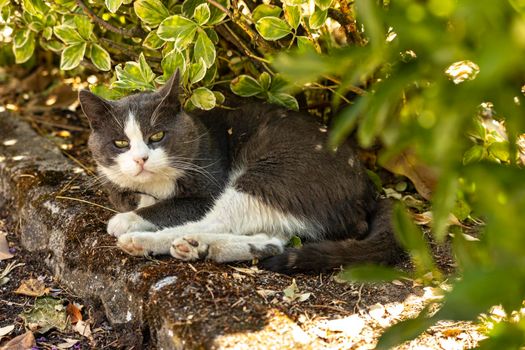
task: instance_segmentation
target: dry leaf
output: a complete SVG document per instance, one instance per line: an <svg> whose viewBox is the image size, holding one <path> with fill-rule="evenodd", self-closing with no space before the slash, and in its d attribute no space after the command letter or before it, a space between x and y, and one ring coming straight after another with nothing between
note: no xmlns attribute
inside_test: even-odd
<svg viewBox="0 0 525 350"><path fill-rule="evenodd" d="M13 331L15 327L14 325L11 325L7 326L0 328L0 339L4 336L8 334L12 331Z"/></svg>
<svg viewBox="0 0 525 350"><path fill-rule="evenodd" d="M341 319L329 320L324 322L320 324L321 328L334 332L341 332L348 336L354 337L360 334L365 325L365 321L358 315L353 315Z"/></svg>
<svg viewBox="0 0 525 350"><path fill-rule="evenodd" d="M378 303L376 303L369 308L369 313L371 317L377 321L381 320L385 314L385 310L384 306Z"/></svg>
<svg viewBox="0 0 525 350"><path fill-rule="evenodd" d="M277 291L266 289L260 289L256 290L257 293L258 294L264 298L272 296L276 294L277 292Z"/></svg>
<svg viewBox="0 0 525 350"><path fill-rule="evenodd" d="M393 318L397 317L402 313L404 309L404 305L401 303L390 303L385 306L386 310Z"/></svg>
<svg viewBox="0 0 525 350"><path fill-rule="evenodd" d="M45 333L51 329L56 328L63 331L68 326L66 312L62 300L49 297L40 297L35 300L35 303L31 309L23 311L20 316L24 321L26 327L39 333Z"/></svg>
<svg viewBox="0 0 525 350"><path fill-rule="evenodd" d="M442 331L443 336L447 337L454 338L460 335L463 331L462 329L456 328L449 328Z"/></svg>
<svg viewBox="0 0 525 350"><path fill-rule="evenodd" d="M70 338L64 338L65 342L58 344L55 346L59 349L68 349L72 347L79 342L79 340Z"/></svg>
<svg viewBox="0 0 525 350"><path fill-rule="evenodd" d="M9 248L8 243L6 239L6 233L2 232L0 232L0 261L8 259L13 258L13 255L9 252Z"/></svg>
<svg viewBox="0 0 525 350"><path fill-rule="evenodd" d="M419 194L425 199L430 200L433 189L434 190L437 183L437 176L436 171L419 160L413 151L409 150L405 150L396 157L389 160L384 164L382 164L384 168L394 173L406 176L411 180Z"/></svg>
<svg viewBox="0 0 525 350"><path fill-rule="evenodd" d="M31 331L27 331L27 332L12 339L1 347L0 346L0 350L27 350L32 348L32 347L36 345L36 342L33 334Z"/></svg>
<svg viewBox="0 0 525 350"><path fill-rule="evenodd" d="M89 324L81 320L79 320L74 327L74 330L84 337L91 339L92 337L92 333Z"/></svg>
<svg viewBox="0 0 525 350"><path fill-rule="evenodd" d="M259 270L255 267L256 268L244 268L240 267L230 266L232 268L237 271L248 275L253 276L256 274L261 272L261 270Z"/></svg>
<svg viewBox="0 0 525 350"><path fill-rule="evenodd" d="M15 292L16 294L20 294L28 296L39 297L45 294L49 294L50 288L47 288L43 282L37 279L31 278L30 279L24 280Z"/></svg>
<svg viewBox="0 0 525 350"><path fill-rule="evenodd" d="M76 324L77 322L82 320L82 316L81 312L82 306L78 304L74 303L69 303L66 308L66 312L69 317L70 321L72 324Z"/></svg>

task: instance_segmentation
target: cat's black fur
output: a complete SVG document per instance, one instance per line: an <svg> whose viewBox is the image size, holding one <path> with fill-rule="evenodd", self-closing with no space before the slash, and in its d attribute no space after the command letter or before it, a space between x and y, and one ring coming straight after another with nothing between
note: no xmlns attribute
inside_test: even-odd
<svg viewBox="0 0 525 350"><path fill-rule="evenodd" d="M393 235L390 220L391 207L388 201L380 199L350 143L343 144L335 151L327 149L327 132L312 116L304 113L289 111L277 106L258 102L251 102L237 106L233 110L217 108L211 111L192 113L182 113L177 91L178 81L174 77L160 92L137 94L115 102L104 101L88 92L80 92L82 106L94 131L89 143L98 164L110 165L114 154L120 151L106 141L123 137L121 127L128 110L135 110L142 129L147 133L150 127L150 118L159 105L162 111L159 122L167 133L163 146L174 154L181 155L206 168L208 174L190 173L177 180L177 194L134 212L161 227L168 227L199 219L212 207L215 198L229 185L238 191L251 195L271 207L309 222L317 227L316 242L307 242L301 249L291 249L262 261L260 265L266 269L287 273L322 271L349 264L363 262L392 263L403 255ZM128 210L136 204L138 193L126 191L113 183L110 190L110 199L120 210ZM245 171L232 182L231 175L240 168Z"/></svg>

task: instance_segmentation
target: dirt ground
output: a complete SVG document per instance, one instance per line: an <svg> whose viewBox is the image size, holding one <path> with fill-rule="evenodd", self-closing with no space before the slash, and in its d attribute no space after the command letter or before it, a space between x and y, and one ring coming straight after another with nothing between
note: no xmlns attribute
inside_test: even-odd
<svg viewBox="0 0 525 350"><path fill-rule="evenodd" d="M248 300L234 290L224 292L223 298L235 301L239 305L260 303L269 314L265 316L270 326L277 330L285 324L292 327L294 340L303 340L306 348L355 349L373 349L378 338L385 328L401 320L413 317L427 305L440 301L439 286L424 287L421 281L405 279L382 284L353 284L340 280L336 272L328 275L287 277L259 271L248 264L229 266L217 266L206 262L192 265L184 265L183 272L192 277L192 283L201 287L218 279L230 278L233 285L237 283L245 289L254 289L261 298ZM44 334L35 334L36 342L34 349L129 349L118 330L111 327L96 300L83 300L62 286L45 266L46 256L36 255L23 250L18 241L17 225L4 210L0 215L0 233L5 232L13 258L0 261L0 277L3 271L8 280L0 280L0 346L31 328L21 317L24 311L33 310L36 298L16 293L22 282L32 278L39 280L49 290L48 294L63 301L64 308L69 304L83 306L80 312L83 320L89 320L91 336L87 337L70 324L63 330L53 329ZM0 106L20 116L42 135L54 142L65 155L89 173L94 173L94 167L86 146L89 127L79 111L74 88L78 88L81 81L73 79L57 84L53 73L42 69L29 76L9 76L0 87ZM442 322L430 329L414 341L402 345L398 349L461 349L474 347L483 337L478 324ZM433 245L433 251L439 268L450 276L453 272L454 264L449 247ZM218 306L217 296L212 294L193 303L203 318ZM234 348L239 339L247 335L241 331L229 333L219 344L227 348ZM261 348L290 348L285 344L272 344L270 339L260 339ZM231 314L232 325L238 317L250 317L250 313ZM404 269L412 268L408 261L399 266ZM5 334L1 330L12 325L13 329ZM418 198L409 186L405 191ZM259 322L255 312L253 323ZM169 263L169 260L160 260L160 264ZM257 332L252 331L250 336L257 337ZM151 348L147 342L144 348Z"/></svg>

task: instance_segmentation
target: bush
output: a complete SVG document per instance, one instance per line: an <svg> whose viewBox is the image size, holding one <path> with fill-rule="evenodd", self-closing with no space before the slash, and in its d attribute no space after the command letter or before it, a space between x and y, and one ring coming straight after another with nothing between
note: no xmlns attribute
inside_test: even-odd
<svg viewBox="0 0 525 350"><path fill-rule="evenodd" d="M289 0L273 2L228 0L108 0L103 1L69 0L0 0L4 28L0 53L0 63L35 64L38 52L51 51L60 54L60 68L79 75L87 70L115 72L106 85L92 86L95 92L107 98L117 98L136 90L151 90L164 82L177 68L183 72L186 108L210 109L223 103L224 95L216 88L226 84L239 96L253 96L294 109L306 109L331 123L330 145L335 146L354 131L362 147L381 142L380 163L386 165L400 153L411 159L403 168L419 164L429 164L438 175L439 181L432 197L434 238L440 243L451 233L458 266L458 277L439 311L433 315L423 312L418 318L398 324L385 333L379 345L385 348L415 336L439 319L473 320L492 306L501 304L508 315L521 308L525 292L525 221L521 217L525 211L525 184L519 147L525 147L523 101L525 70L525 2L521 0L391 0L376 1L368 0ZM440 278L421 232L408 218L404 210L398 207L394 213L398 236L410 252L416 266L415 275L421 277L432 271L435 280ZM524 345L525 320L511 316L492 331L492 338L481 346L517 348ZM485 223L480 241L467 240L460 227L448 227L450 213L461 219L480 217ZM396 276L396 272L367 268L349 270L347 277L371 279L380 276Z"/></svg>

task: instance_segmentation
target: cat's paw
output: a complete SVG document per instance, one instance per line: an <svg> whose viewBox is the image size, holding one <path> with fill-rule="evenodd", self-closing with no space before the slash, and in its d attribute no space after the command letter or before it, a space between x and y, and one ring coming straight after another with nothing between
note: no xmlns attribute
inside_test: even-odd
<svg viewBox="0 0 525 350"><path fill-rule="evenodd" d="M126 252L131 255L138 256L143 256L147 255L151 253L156 254L155 247L158 245L155 237L155 233L151 232L131 232L122 235L118 237L117 246Z"/></svg>
<svg viewBox="0 0 525 350"><path fill-rule="evenodd" d="M131 211L129 212L121 213L117 214L110 219L107 226L107 232L113 236L118 237L129 232L138 231L146 231L153 230L157 227L150 222L144 219L141 216Z"/></svg>
<svg viewBox="0 0 525 350"><path fill-rule="evenodd" d="M180 260L187 261L193 261L206 258L208 254L209 245L201 241L199 241L197 237L189 236L185 236L174 240L171 245L170 254L174 257Z"/></svg>

